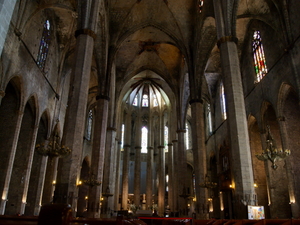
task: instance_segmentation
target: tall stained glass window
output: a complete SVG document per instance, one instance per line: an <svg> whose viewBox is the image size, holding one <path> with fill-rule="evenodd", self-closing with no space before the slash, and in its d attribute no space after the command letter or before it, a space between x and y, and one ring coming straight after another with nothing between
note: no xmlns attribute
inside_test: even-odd
<svg viewBox="0 0 300 225"><path fill-rule="evenodd" d="M48 53L50 41L50 21L48 20L46 20L44 24L42 37L40 41L39 51L37 57L37 65L42 69L44 69L46 60Z"/></svg>
<svg viewBox="0 0 300 225"><path fill-rule="evenodd" d="M88 114L87 123L87 129L86 138L87 140L91 140L92 131L93 115L92 110L90 110Z"/></svg>
<svg viewBox="0 0 300 225"><path fill-rule="evenodd" d="M138 99L136 95L133 102L133 106L137 106L138 104Z"/></svg>
<svg viewBox="0 0 300 225"><path fill-rule="evenodd" d="M256 78L255 83L257 83L261 81L261 80L267 73L268 72L265 58L264 52L260 31L254 31L253 38L252 46L253 50L254 64L256 74Z"/></svg>
<svg viewBox="0 0 300 225"><path fill-rule="evenodd" d="M225 95L223 82L221 82L220 87L220 93L221 109L222 117L225 121L227 119L226 104L226 102Z"/></svg>
<svg viewBox="0 0 300 225"><path fill-rule="evenodd" d="M168 152L168 128L169 127L165 126L164 131L164 140L165 152Z"/></svg>
<svg viewBox="0 0 300 225"><path fill-rule="evenodd" d="M124 138L125 126L126 125L122 124L121 131L121 151L125 150L124 149Z"/></svg>
<svg viewBox="0 0 300 225"><path fill-rule="evenodd" d="M147 153L147 149L148 137L148 129L144 126L143 128L142 126L142 131L141 144L142 150L141 148L141 153Z"/></svg>
<svg viewBox="0 0 300 225"><path fill-rule="evenodd" d="M156 95L153 95L153 107L157 107L158 105L158 103Z"/></svg>
<svg viewBox="0 0 300 225"><path fill-rule="evenodd" d="M186 126L185 140L186 144L186 149L187 151L190 147L190 132L188 123L185 124Z"/></svg>
<svg viewBox="0 0 300 225"><path fill-rule="evenodd" d="M144 94L143 96L142 103L142 107L148 107L149 104L148 95Z"/></svg>
<svg viewBox="0 0 300 225"><path fill-rule="evenodd" d="M211 108L210 104L207 104L207 123L208 133L211 134L212 130L212 121L211 112Z"/></svg>

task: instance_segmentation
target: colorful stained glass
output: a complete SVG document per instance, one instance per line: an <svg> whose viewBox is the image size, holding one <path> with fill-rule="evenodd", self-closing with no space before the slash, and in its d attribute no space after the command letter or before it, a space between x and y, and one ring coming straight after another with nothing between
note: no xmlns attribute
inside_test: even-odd
<svg viewBox="0 0 300 225"><path fill-rule="evenodd" d="M168 128L169 127L165 126L164 133L164 140L165 152L168 152Z"/></svg>
<svg viewBox="0 0 300 225"><path fill-rule="evenodd" d="M88 114L87 125L87 132L86 136L87 140L91 140L92 130L93 117L93 113L91 109Z"/></svg>
<svg viewBox="0 0 300 225"><path fill-rule="evenodd" d="M51 26L50 25L50 21L48 20L46 20L44 24L42 37L40 43L39 51L37 57L37 65L42 69L44 69L46 60L48 53L50 41L50 30Z"/></svg>
<svg viewBox="0 0 300 225"><path fill-rule="evenodd" d="M133 106L137 106L138 105L137 102L138 104L138 99L136 95L133 102Z"/></svg>
<svg viewBox="0 0 300 225"><path fill-rule="evenodd" d="M143 95L142 103L142 107L148 107L149 104L148 95Z"/></svg>
<svg viewBox="0 0 300 225"><path fill-rule="evenodd" d="M255 72L256 74L256 78L255 83L257 83L261 81L261 80L267 73L268 72L265 58L264 52L260 31L255 31L253 35L252 47L253 51L254 65Z"/></svg>

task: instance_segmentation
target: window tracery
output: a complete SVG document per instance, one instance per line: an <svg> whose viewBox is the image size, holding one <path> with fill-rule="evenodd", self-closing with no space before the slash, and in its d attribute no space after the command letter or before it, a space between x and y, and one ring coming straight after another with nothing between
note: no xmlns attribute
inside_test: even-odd
<svg viewBox="0 0 300 225"><path fill-rule="evenodd" d="M51 29L50 21L48 20L46 20L43 27L43 32L42 37L40 41L39 51L37 57L37 64L39 68L44 69L49 49L50 40L50 27Z"/></svg>
<svg viewBox="0 0 300 225"><path fill-rule="evenodd" d="M267 73L268 72L265 58L264 52L260 31L254 31L252 45L254 61L254 66L256 75L256 79L255 83L257 83L261 81L261 80Z"/></svg>

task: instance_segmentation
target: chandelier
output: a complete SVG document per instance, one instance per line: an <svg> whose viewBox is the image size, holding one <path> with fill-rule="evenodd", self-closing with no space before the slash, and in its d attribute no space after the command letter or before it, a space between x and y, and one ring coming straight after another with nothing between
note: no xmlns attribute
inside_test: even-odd
<svg viewBox="0 0 300 225"><path fill-rule="evenodd" d="M55 157L63 157L71 153L72 150L69 148L63 145L61 145L60 136L57 134L59 133L56 133L50 137L50 139L41 144L37 144L35 148L35 149L40 155L44 156L48 156L50 159L51 160Z"/></svg>
<svg viewBox="0 0 300 225"><path fill-rule="evenodd" d="M286 158L286 157L290 155L291 151L287 149L286 150L278 149L277 149L275 141L272 136L270 131L270 127L268 125L267 127L268 131L266 139L267 146L265 150L260 154L257 154L256 156L259 160L264 161L268 160L272 162L271 168L272 167L275 171L278 167L276 164L276 162Z"/></svg>
<svg viewBox="0 0 300 225"><path fill-rule="evenodd" d="M99 186L101 185L101 182L95 179L95 178L94 174L91 174L89 178L87 180L83 180L83 184L90 186L90 187Z"/></svg>
<svg viewBox="0 0 300 225"><path fill-rule="evenodd" d="M217 187L217 183L210 181L208 175L206 175L205 178L204 182L199 184L200 187L205 188L212 189Z"/></svg>

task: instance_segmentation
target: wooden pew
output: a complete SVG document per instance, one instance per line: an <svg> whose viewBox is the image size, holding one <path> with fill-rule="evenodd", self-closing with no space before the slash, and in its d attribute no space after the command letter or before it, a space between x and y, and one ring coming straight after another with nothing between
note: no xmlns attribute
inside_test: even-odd
<svg viewBox="0 0 300 225"><path fill-rule="evenodd" d="M38 217L36 216L16 216L0 215L0 224L3 225L37 225L38 219Z"/></svg>

